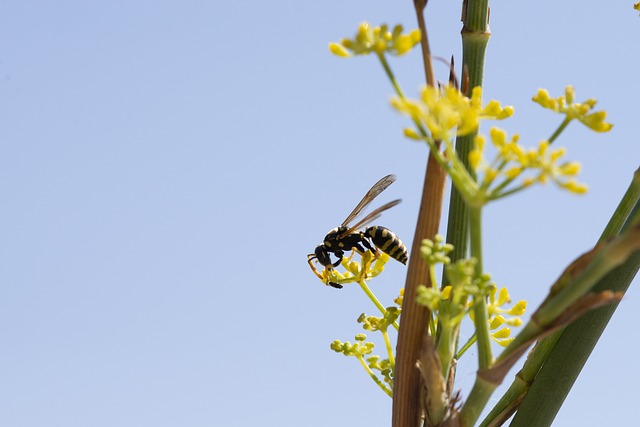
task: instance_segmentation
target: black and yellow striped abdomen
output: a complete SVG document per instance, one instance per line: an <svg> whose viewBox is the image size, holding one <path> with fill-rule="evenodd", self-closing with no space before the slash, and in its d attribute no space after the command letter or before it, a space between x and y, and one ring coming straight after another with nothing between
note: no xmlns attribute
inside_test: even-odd
<svg viewBox="0 0 640 427"><path fill-rule="evenodd" d="M375 246L396 260L406 265L408 258L408 252L405 246L399 238L390 230L381 226L371 226L366 229L364 233L366 237L370 238Z"/></svg>

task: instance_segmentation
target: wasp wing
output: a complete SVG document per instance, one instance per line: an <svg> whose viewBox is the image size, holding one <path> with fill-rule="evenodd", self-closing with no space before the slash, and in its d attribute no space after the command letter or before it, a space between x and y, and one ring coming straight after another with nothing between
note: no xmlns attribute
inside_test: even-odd
<svg viewBox="0 0 640 427"><path fill-rule="evenodd" d="M396 180L396 176L392 174L386 176L381 179L375 184L372 187L365 195L359 203L348 216L341 225L346 226L356 218L364 208L370 204L374 199L390 185ZM382 212L379 208L378 213ZM389 209L387 208L382 210Z"/></svg>
<svg viewBox="0 0 640 427"><path fill-rule="evenodd" d="M341 238L350 234L356 230L361 228L379 218L383 212L397 205L401 202L401 199L397 199L383 205L376 209L366 216L356 224L350 228L340 235Z"/></svg>

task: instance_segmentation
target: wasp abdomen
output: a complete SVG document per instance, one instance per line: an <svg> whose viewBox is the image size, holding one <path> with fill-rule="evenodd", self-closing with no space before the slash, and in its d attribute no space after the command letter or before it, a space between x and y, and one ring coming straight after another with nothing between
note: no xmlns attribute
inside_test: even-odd
<svg viewBox="0 0 640 427"><path fill-rule="evenodd" d="M366 237L370 238L375 246L396 260L406 265L408 258L408 252L405 246L399 238L390 230L381 226L371 226L366 229L364 233Z"/></svg>

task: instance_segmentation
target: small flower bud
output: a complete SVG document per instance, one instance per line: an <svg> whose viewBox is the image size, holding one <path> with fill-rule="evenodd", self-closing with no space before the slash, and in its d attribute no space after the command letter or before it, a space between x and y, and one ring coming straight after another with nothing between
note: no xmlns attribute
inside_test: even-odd
<svg viewBox="0 0 640 427"><path fill-rule="evenodd" d="M502 338L506 338L510 336L510 328L505 327L493 333L492 334L493 337L498 339Z"/></svg>
<svg viewBox="0 0 640 427"><path fill-rule="evenodd" d="M336 43L329 43L329 49L331 53L337 56L344 57L349 57L353 55L349 53L349 52L343 45Z"/></svg>
<svg viewBox="0 0 640 427"><path fill-rule="evenodd" d="M523 300L521 300L516 303L511 309L506 312L509 314L515 316L519 316L525 313L527 303Z"/></svg>

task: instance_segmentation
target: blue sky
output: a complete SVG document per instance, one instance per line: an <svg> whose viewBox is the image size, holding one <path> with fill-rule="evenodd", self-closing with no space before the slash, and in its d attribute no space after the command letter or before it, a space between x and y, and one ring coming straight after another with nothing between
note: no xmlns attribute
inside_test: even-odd
<svg viewBox="0 0 640 427"><path fill-rule="evenodd" d="M380 199L402 198L404 203L385 213L381 224L390 227L410 246L426 160L426 148L401 137L406 120L389 109L390 87L374 58L340 59L328 54L327 43L353 34L360 21L415 26L412 2L372 2L167 2L163 1L57 2L5 1L0 8L0 192L2 199L0 261L0 425L11 427L60 426L265 426L390 425L391 402L352 361L329 351L333 339L351 340L359 331L355 320L361 312L376 310L355 286L340 291L322 286L308 269L306 257L329 229L339 224L367 189L382 176L394 172L399 178ZM588 196L572 196L548 185L490 206L485 214L485 267L500 285L508 286L514 299L527 299L534 308L563 267L595 242L638 165L636 69L640 66L634 45L640 38L640 20L629 2L561 1L544 0L535 5L498 1L492 4L492 35L487 54L485 96L516 106L516 117L501 125L531 146L552 133L559 119L528 101L540 86L558 95L568 83L575 86L578 99L597 98L616 127L609 134L595 134L575 124L557 142L568 148L568 158L583 162L582 180L591 186ZM620 425L631 419L640 367L624 363L640 350L628 333L640 320L635 280L556 420L556 425ZM434 55L460 58L460 4L431 1L427 19ZM423 80L417 53L391 62L407 93L415 95ZM372 284L379 299L389 302L403 284L404 266L390 262L384 275ZM463 392L473 383L474 368L471 360L458 371ZM441 65L437 78L446 80L447 70Z"/></svg>

